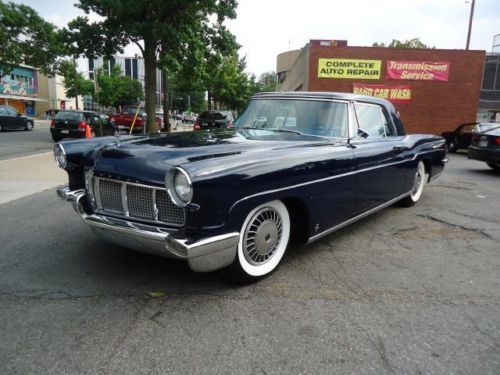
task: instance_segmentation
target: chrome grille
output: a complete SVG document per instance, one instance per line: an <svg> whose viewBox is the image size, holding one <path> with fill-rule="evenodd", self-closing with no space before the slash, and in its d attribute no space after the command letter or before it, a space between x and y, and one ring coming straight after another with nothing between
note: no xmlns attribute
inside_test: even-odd
<svg viewBox="0 0 500 375"><path fill-rule="evenodd" d="M121 194L121 183L108 180L100 180L98 191L101 199L101 203L104 210L113 212L114 213L119 213L123 214L124 210L123 209Z"/></svg>
<svg viewBox="0 0 500 375"><path fill-rule="evenodd" d="M154 189L145 188L140 186L127 184L126 187L126 192L129 214L130 216L142 218L151 220L155 220L155 205L153 199Z"/></svg>
<svg viewBox="0 0 500 375"><path fill-rule="evenodd" d="M184 223L184 209L175 205L170 198L165 190L156 190L156 201L158 212L158 220L164 222L171 222L178 223L176 222Z"/></svg>
<svg viewBox="0 0 500 375"><path fill-rule="evenodd" d="M99 193L95 197L98 211L154 223L162 223L177 226L182 226L185 222L185 209L177 206L172 202L165 189L161 189L148 186L95 177L94 180L94 191Z"/></svg>

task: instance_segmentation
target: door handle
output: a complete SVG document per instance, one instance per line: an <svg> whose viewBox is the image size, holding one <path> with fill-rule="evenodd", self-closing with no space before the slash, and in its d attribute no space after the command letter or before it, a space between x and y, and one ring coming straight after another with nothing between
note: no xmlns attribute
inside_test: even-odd
<svg viewBox="0 0 500 375"><path fill-rule="evenodd" d="M393 150L398 151L403 151L407 149L405 146L393 146Z"/></svg>

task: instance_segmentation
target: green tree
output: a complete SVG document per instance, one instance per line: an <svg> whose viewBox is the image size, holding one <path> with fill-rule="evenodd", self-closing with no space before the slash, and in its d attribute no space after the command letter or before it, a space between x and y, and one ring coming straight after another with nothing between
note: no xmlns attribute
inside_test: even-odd
<svg viewBox="0 0 500 375"><path fill-rule="evenodd" d="M99 102L100 105L107 107L116 107L124 105L134 104L143 99L144 97L142 86L139 81L133 79L127 76L122 76L120 66L115 65L109 74L102 69L98 69L96 73L97 83L97 92L94 100Z"/></svg>
<svg viewBox="0 0 500 375"><path fill-rule="evenodd" d="M160 0L150 0L146 1L128 0L115 1L105 0L79 0L76 6L82 9L87 14L92 11L101 16L103 20L92 23L85 17L79 17L70 22L68 33L71 37L70 42L76 45L79 51L89 57L108 55L122 51L122 47L134 42L142 52L145 64L145 93L146 111L149 115L155 112L154 99L155 94L157 62L162 45L183 48L176 44L179 40L178 35L184 35L190 30L196 34L200 29L200 24L209 30L212 23L210 17L214 15L218 22L222 22L226 17L235 18L236 0L174 0L170 1ZM153 115L147 117L147 132L154 132L156 128Z"/></svg>
<svg viewBox="0 0 500 375"><path fill-rule="evenodd" d="M405 41L401 41L396 39L394 39L389 43L378 43L376 42L371 46L376 47L400 48L408 48L431 49L436 47L431 47L422 42L419 38L413 38Z"/></svg>
<svg viewBox="0 0 500 375"><path fill-rule="evenodd" d="M59 57L65 54L58 32L55 26L41 18L32 8L22 4L6 3L0 0L0 78L8 74L17 66L21 64L25 64L33 66L40 69L44 73L50 75L54 74L58 70Z"/></svg>
<svg viewBox="0 0 500 375"><path fill-rule="evenodd" d="M82 73L76 71L75 64L70 61L63 61L60 65L59 72L63 77L64 84L66 96L70 98L74 98L78 95L94 95L94 84L92 81L85 78Z"/></svg>

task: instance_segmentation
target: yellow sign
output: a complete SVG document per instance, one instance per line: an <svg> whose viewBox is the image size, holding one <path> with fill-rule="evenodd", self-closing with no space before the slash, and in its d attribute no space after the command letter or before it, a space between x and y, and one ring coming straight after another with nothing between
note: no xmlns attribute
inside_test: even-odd
<svg viewBox="0 0 500 375"><path fill-rule="evenodd" d="M334 78L357 79L380 79L381 69L381 60L368 60L346 59L320 58L318 62L318 78Z"/></svg>

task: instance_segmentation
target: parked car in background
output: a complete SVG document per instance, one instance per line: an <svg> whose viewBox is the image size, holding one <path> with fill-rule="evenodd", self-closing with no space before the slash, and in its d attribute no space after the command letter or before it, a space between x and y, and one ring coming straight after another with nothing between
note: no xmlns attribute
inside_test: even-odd
<svg viewBox="0 0 500 375"><path fill-rule="evenodd" d="M228 278L243 282L255 281L272 273L279 265L292 238L310 243L396 202L410 207L420 201L427 183L440 175L447 160L444 138L433 135L407 135L397 111L390 102L378 98L339 93L281 92L255 95L232 129L227 128L140 137L105 138L58 143L54 149L57 162L68 174L69 185L58 190L58 196L73 203L78 214L101 238L133 249L186 260L193 271L204 272L221 269Z"/></svg>
<svg viewBox="0 0 500 375"><path fill-rule="evenodd" d="M121 113L109 115L109 120L115 124L116 128L120 131L129 133L133 123L134 124L133 133L140 133L144 132L144 127L146 123L146 119L147 115L144 107L139 107L139 111L137 106L124 106ZM155 116L155 120L159 130L162 125L162 121L160 117Z"/></svg>
<svg viewBox="0 0 500 375"><path fill-rule="evenodd" d="M200 113L200 114L194 123L193 130L218 129L228 129L233 127L233 116L231 112L225 111L214 110L212 111L205 111Z"/></svg>
<svg viewBox="0 0 500 375"><path fill-rule="evenodd" d="M468 149L468 158L471 159L486 162L488 166L496 171L500 171L500 124L496 123L484 123L480 125L479 132L475 133L471 144Z"/></svg>
<svg viewBox="0 0 500 375"><path fill-rule="evenodd" d="M91 136L99 136L114 135L117 131L106 115L93 111L73 110L60 110L51 122L50 130L52 138L55 142L57 142L64 138L84 138L87 125L90 126Z"/></svg>
<svg viewBox="0 0 500 375"><path fill-rule="evenodd" d="M443 132L442 135L445 138L448 150L453 153L460 149L467 150L471 143L473 135L478 130L477 126L481 123L475 122L470 123L465 123L458 125L456 129L452 131L448 132Z"/></svg>
<svg viewBox="0 0 500 375"><path fill-rule="evenodd" d="M14 108L10 106L4 105L0 105L0 131L7 130L17 130L21 129L24 130L29 131L33 130L34 126L34 120L30 117L22 115Z"/></svg>

